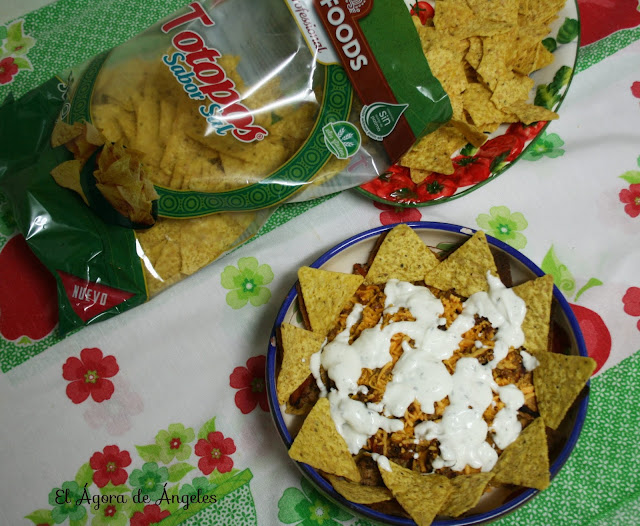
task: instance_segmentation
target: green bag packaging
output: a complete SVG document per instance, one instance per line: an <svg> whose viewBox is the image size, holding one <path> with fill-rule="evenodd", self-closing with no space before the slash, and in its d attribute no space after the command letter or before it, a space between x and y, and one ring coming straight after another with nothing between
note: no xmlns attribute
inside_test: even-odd
<svg viewBox="0 0 640 526"><path fill-rule="evenodd" d="M55 277L58 288L61 335L132 308L203 267L256 234L279 203L312 199L357 186L381 174L420 138L451 118L451 107L445 92L431 73L405 3L401 0L271 0L258 3L248 0L194 2L125 43L61 74L17 100L9 99L0 107L0 187L11 201L18 227L32 250Z"/></svg>

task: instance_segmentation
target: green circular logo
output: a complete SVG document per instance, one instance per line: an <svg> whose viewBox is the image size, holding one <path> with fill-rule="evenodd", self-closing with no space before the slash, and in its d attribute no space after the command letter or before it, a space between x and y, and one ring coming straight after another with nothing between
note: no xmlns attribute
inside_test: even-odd
<svg viewBox="0 0 640 526"><path fill-rule="evenodd" d="M323 127L324 142L328 149L339 159L346 159L352 157L359 150L361 143L361 138L358 128L351 123L347 121L330 122Z"/></svg>

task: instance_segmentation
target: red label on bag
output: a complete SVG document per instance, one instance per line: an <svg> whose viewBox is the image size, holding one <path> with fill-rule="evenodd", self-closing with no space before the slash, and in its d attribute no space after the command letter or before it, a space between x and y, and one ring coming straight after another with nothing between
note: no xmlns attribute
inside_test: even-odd
<svg viewBox="0 0 640 526"><path fill-rule="evenodd" d="M134 293L129 292L86 280L58 270L57 272L60 277L67 296L74 311L84 322L86 322L133 297Z"/></svg>
<svg viewBox="0 0 640 526"><path fill-rule="evenodd" d="M374 115L371 123L372 132L366 122L360 121L366 134L375 140L382 141L387 152L392 161L398 160L415 141L416 137L406 119L402 114L406 106L399 103L378 62L357 20L367 17L373 7L373 0L314 0L315 7L329 36L360 99L365 106L362 111L364 119L368 108L379 115ZM384 134L378 130L385 127Z"/></svg>

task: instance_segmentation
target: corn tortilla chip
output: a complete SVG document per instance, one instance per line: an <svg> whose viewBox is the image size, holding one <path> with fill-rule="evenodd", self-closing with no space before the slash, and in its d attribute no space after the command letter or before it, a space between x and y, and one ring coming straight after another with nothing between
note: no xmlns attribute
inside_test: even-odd
<svg viewBox="0 0 640 526"><path fill-rule="evenodd" d="M281 340L283 353L282 364L277 380L277 388L278 400L281 405L286 403L291 395L306 379L310 374L310 356L320 350L325 337L284 322L281 326Z"/></svg>
<svg viewBox="0 0 640 526"><path fill-rule="evenodd" d="M356 464L348 449L346 442L338 432L331 416L329 400L325 398L320 398L306 418L299 432L289 450L289 456L295 460L309 465L324 472L344 477L355 482L360 482L360 474Z"/></svg>
<svg viewBox="0 0 640 526"><path fill-rule="evenodd" d="M447 258L427 273L424 279L426 284L442 290L454 289L458 294L468 297L476 292L488 290L487 274L489 270L493 275L497 275L497 269L484 232L478 231Z"/></svg>
<svg viewBox="0 0 640 526"><path fill-rule="evenodd" d="M55 148L67 143L83 134L83 127L81 123L77 122L71 125L62 121L57 121L52 132L51 139L51 145Z"/></svg>
<svg viewBox="0 0 640 526"><path fill-rule="evenodd" d="M87 205L89 203L81 186L80 177L82 162L79 160L70 160L64 162L52 169L50 173L58 185L74 191L80 195Z"/></svg>
<svg viewBox="0 0 640 526"><path fill-rule="evenodd" d="M540 106L536 106L523 101L512 102L508 107L508 110L514 113L520 121L527 125L534 122L554 120L559 118L559 114Z"/></svg>
<svg viewBox="0 0 640 526"><path fill-rule="evenodd" d="M547 351L534 353L540 364L534 369L533 376L534 386L540 414L550 428L557 429L567 412L586 384L596 367L596 363L593 359L588 357L560 354Z"/></svg>
<svg viewBox="0 0 640 526"><path fill-rule="evenodd" d="M350 300L355 292L363 281L363 276L346 274L307 267L301 267L298 272L298 277L305 309L311 325L310 329L314 332L325 336L334 324L340 313Z"/></svg>
<svg viewBox="0 0 640 526"><path fill-rule="evenodd" d="M457 517L462 514L471 509L477 504L494 475L490 472L482 473L483 472L469 475L460 475L450 480L453 490L446 502L439 511L439 515L444 515L453 517Z"/></svg>
<svg viewBox="0 0 640 526"><path fill-rule="evenodd" d="M333 475L327 475L327 478L337 492L351 502L362 504L370 504L387 501L393 498L391 491L385 487L377 486L369 486L355 483Z"/></svg>
<svg viewBox="0 0 640 526"><path fill-rule="evenodd" d="M380 246L364 280L364 284L377 284L384 283L391 279L413 282L422 280L426 272L437 265L439 261L433 252L427 247L414 230L405 224L399 224L389 232Z"/></svg>
<svg viewBox="0 0 640 526"><path fill-rule="evenodd" d="M503 451L492 471L494 475L493 482L519 485L543 490L548 487L550 480L548 450L544 418L537 418L522 431L518 438Z"/></svg>
<svg viewBox="0 0 640 526"><path fill-rule="evenodd" d="M451 155L460 148L465 145L467 141L461 132L451 125L447 124L442 126L435 131L421 138L412 148L408 153L401 157L399 164L406 167L413 168L445 174L451 174L455 171L451 159Z"/></svg>
<svg viewBox="0 0 640 526"><path fill-rule="evenodd" d="M527 311L522 326L525 337L524 347L531 352L547 350L553 292L553 277L549 274L536 279L528 281L513 288L512 291L525 301Z"/></svg>
<svg viewBox="0 0 640 526"><path fill-rule="evenodd" d="M448 478L442 475L434 474L425 475L402 467L390 461L392 472L381 469L380 472L385 484L391 491L393 495L418 526L426 526L430 525L440 509L449 497L453 489Z"/></svg>

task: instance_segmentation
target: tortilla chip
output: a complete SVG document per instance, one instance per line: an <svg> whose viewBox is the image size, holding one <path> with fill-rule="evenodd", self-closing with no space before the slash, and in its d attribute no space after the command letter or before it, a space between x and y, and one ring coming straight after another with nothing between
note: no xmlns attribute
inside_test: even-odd
<svg viewBox="0 0 640 526"><path fill-rule="evenodd" d="M537 418L522 431L518 438L503 451L492 471L494 475L493 483L512 484L543 490L549 486L550 480L548 450L544 418Z"/></svg>
<svg viewBox="0 0 640 526"><path fill-rule="evenodd" d="M176 220L180 223L179 236L181 259L181 272L186 275L190 275L207 265L226 251L232 248L246 228L234 220L234 213L222 213L186 220Z"/></svg>
<svg viewBox="0 0 640 526"><path fill-rule="evenodd" d="M499 109L491 100L492 92L480 83L471 83L462 95L465 110L467 111L475 126L486 132L486 125L505 122L515 122L517 118Z"/></svg>
<svg viewBox="0 0 640 526"><path fill-rule="evenodd" d="M522 326L525 337L524 347L531 352L547 350L553 292L553 277L550 275L546 275L539 278L524 283L512 288L513 292L525 301L527 311Z"/></svg>
<svg viewBox="0 0 640 526"><path fill-rule="evenodd" d="M352 482L333 475L327 475L327 478L337 492L351 502L362 504L370 504L387 501L393 498L391 491L385 487L377 486L370 486Z"/></svg>
<svg viewBox="0 0 640 526"><path fill-rule="evenodd" d="M453 252L450 256L428 272L424 279L426 284L445 291L453 289L462 296L469 297L475 292L488 290L487 271L491 271L492 275L497 275L497 268L487 241L484 232L478 231L461 246Z"/></svg>
<svg viewBox="0 0 640 526"><path fill-rule="evenodd" d="M385 283L390 279L413 282L422 280L426 272L440 263L434 253L427 247L414 230L405 224L400 224L388 232L379 248L364 280L364 284L378 284Z"/></svg>
<svg viewBox="0 0 640 526"><path fill-rule="evenodd" d="M320 398L306 418L299 432L289 450L289 456L295 460L309 465L324 472L344 477L355 482L360 482L360 473L343 437L338 433L330 413L330 404L328 398Z"/></svg>
<svg viewBox="0 0 640 526"><path fill-rule="evenodd" d="M485 133L475 126L464 121L460 120L455 120L451 119L451 124L462 133L467 141L476 147L480 147L487 141L488 137Z"/></svg>
<svg viewBox="0 0 640 526"><path fill-rule="evenodd" d="M426 526L430 525L440 509L447 500L453 490L451 483L447 477L437 474L424 475L402 467L390 461L392 472L381 469L380 472L385 484L389 488L396 499L418 526Z"/></svg>
<svg viewBox="0 0 640 526"><path fill-rule="evenodd" d="M559 118L558 114L543 107L534 105L523 101L511 103L508 108L508 110L514 113L520 121L527 125L536 122L554 120Z"/></svg>
<svg viewBox="0 0 640 526"><path fill-rule="evenodd" d="M71 125L63 121L57 121L51 135L51 146L55 148L69 142L83 134L84 129L81 123L77 122Z"/></svg>
<svg viewBox="0 0 640 526"><path fill-rule="evenodd" d="M70 160L62 163L52 169L50 173L58 185L74 191L80 195L87 205L89 204L81 185L80 176L83 163L79 160Z"/></svg>
<svg viewBox="0 0 640 526"><path fill-rule="evenodd" d="M443 174L451 174L455 171L451 159L451 155L460 148L465 145L467 141L461 132L451 125L447 124L442 126L435 131L423 137L414 145L410 151L400 158L399 164L406 167L436 172Z"/></svg>
<svg viewBox="0 0 640 526"><path fill-rule="evenodd" d="M284 322L281 326L281 340L283 353L282 364L277 380L277 388L278 400L281 405L286 403L291 395L306 379L310 374L310 356L320 350L325 337Z"/></svg>
<svg viewBox="0 0 640 526"><path fill-rule="evenodd" d="M306 267L301 267L298 272L298 277L305 309L313 332L325 336L335 323L340 313L347 304L363 281L363 277L359 275L341 273Z"/></svg>
<svg viewBox="0 0 640 526"><path fill-rule="evenodd" d="M540 364L534 369L533 376L534 387L539 411L548 426L553 429L557 429L566 414L586 384L596 367L596 362L591 358L580 356L566 355L546 351L534 353Z"/></svg>
<svg viewBox="0 0 640 526"><path fill-rule="evenodd" d="M480 472L469 475L459 475L450 480L453 487L453 491L445 503L439 511L439 515L457 517L462 514L471 509L477 504L494 475L490 472L484 473Z"/></svg>

